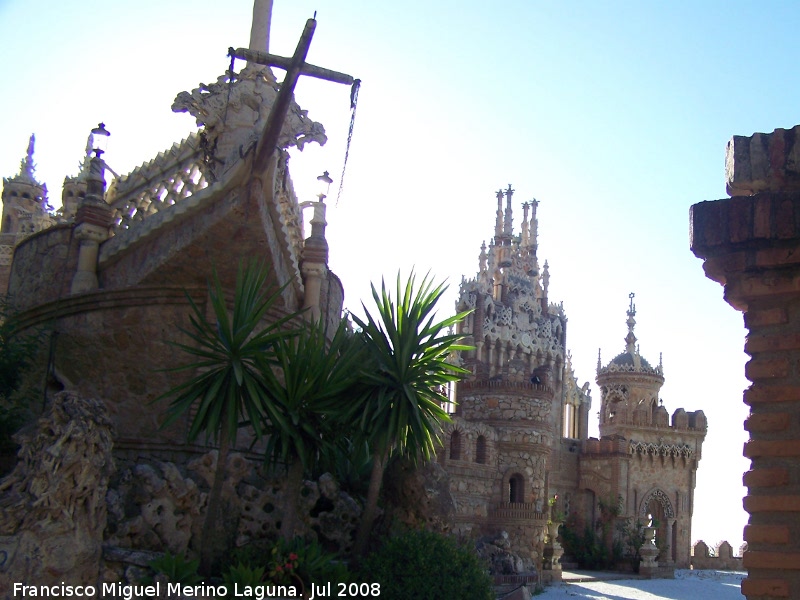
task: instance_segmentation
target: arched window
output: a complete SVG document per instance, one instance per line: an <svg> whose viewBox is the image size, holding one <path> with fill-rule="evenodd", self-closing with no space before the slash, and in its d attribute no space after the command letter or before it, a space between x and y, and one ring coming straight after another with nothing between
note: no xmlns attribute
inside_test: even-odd
<svg viewBox="0 0 800 600"><path fill-rule="evenodd" d="M459 431L453 431L451 435L450 442L450 460L461 460L461 435Z"/></svg>
<svg viewBox="0 0 800 600"><path fill-rule="evenodd" d="M524 480L521 474L516 473L509 478L508 493L509 503L524 503Z"/></svg>
<svg viewBox="0 0 800 600"><path fill-rule="evenodd" d="M485 436L481 435L477 437L476 448L475 462L481 464L486 464L486 440Z"/></svg>

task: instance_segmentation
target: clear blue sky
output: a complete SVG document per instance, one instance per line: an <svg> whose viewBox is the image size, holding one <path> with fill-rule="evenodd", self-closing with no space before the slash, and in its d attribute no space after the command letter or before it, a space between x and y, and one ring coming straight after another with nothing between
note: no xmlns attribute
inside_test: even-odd
<svg viewBox="0 0 800 600"><path fill-rule="evenodd" d="M704 409L710 428L699 469L693 537L712 544L726 537L737 548L746 516L741 507L745 408L742 402L745 332L740 315L722 301L722 288L704 277L701 262L690 254L688 208L692 203L724 197L724 149L728 138L800 123L797 75L800 4L789 2L543 2L408 2L275 0L271 52L291 55L306 19L318 10L318 26L308 61L360 77L363 83L344 193L338 206L328 212L331 265L345 283L347 306L357 309L371 282L413 268L450 280L454 293L462 275L474 276L480 244L493 234L495 190L512 182L518 202L539 199L540 258L550 261L551 301L563 301L569 318L568 341L579 380L591 380L596 405L600 398L593 381L599 347L605 363L623 349L628 292L635 291L640 350L653 363L662 351L667 382L662 394L666 408ZM251 0L171 2L0 0L0 132L0 174L15 175L31 132L36 132L38 175L48 184L52 203L58 206L63 176L75 174L89 130L103 119L112 135L106 161L123 174L194 129L192 118L169 110L176 93L216 79L227 67L226 48L248 44L252 7ZM327 127L329 143L293 155L291 167L296 188L310 200L315 176L328 168L338 184L349 116L349 89L335 84L302 80L297 89L298 102Z"/></svg>

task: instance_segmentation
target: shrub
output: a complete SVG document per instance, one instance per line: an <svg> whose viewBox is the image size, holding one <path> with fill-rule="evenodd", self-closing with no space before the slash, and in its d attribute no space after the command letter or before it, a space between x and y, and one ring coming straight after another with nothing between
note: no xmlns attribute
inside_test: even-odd
<svg viewBox="0 0 800 600"><path fill-rule="evenodd" d="M165 574L170 583L178 583L182 585L191 585L199 583L202 580L198 574L199 560L187 560L183 554L174 555L167 551L163 556L153 560L148 563L149 567L154 570L156 574ZM144 581L148 583L152 582L152 578L148 578Z"/></svg>
<svg viewBox="0 0 800 600"><path fill-rule="evenodd" d="M444 598L457 598L461 600L493 600L494 596L491 579L485 566L472 548L459 544L454 538L426 531L410 531L390 539L376 552L367 557L361 566L360 575L361 581L380 583L380 597L386 600L440 600Z"/></svg>

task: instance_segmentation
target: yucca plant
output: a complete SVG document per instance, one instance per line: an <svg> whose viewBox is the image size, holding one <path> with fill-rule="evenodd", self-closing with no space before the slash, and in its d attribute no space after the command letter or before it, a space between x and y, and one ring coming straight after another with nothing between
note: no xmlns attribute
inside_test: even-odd
<svg viewBox="0 0 800 600"><path fill-rule="evenodd" d="M261 365L265 386L270 396L281 411L282 423L271 420L266 456L272 464L285 464L288 470L286 486L287 491L285 511L281 526L281 536L288 541L294 537L297 520L296 502L302 489L304 472L312 470L322 453L330 449L341 430L340 419L346 411L347 399L354 394L354 387L358 382L358 369L363 361L363 344L350 333L343 320L329 340L323 322L306 323L295 337L279 339L274 346L275 371L266 364Z"/></svg>
<svg viewBox="0 0 800 600"><path fill-rule="evenodd" d="M363 390L350 407L349 417L358 421L360 432L369 445L373 456L373 463L366 503L354 548L356 557L364 554L375 516L383 476L390 453L396 452L415 460L419 457L429 459L435 452L440 439L442 423L450 420L445 407L449 400L443 393L448 383L459 380L468 371L448 361L455 351L472 349L458 343L462 336L446 332L467 315L468 311L437 322L434 311L436 304L447 288L444 284L434 285L427 275L417 287L413 272L404 286L398 273L395 301L382 280L380 295L373 284L372 293L378 312L374 316L364 307L366 320L354 316L368 354L368 359L361 371Z"/></svg>
<svg viewBox="0 0 800 600"><path fill-rule="evenodd" d="M238 267L232 309L229 313L222 287L215 271L208 289L213 316L209 321L204 311L190 299L190 327L181 329L191 342L173 344L191 358L190 362L170 369L175 372L190 373L188 379L159 397L171 399L162 428L169 426L195 407L194 415L189 427L188 440L193 442L202 434L219 444L218 458L201 535L201 572L208 575L214 563L225 548L224 534L221 530L221 493L230 446L234 443L239 427L250 424L257 439L264 435L266 422L276 429L290 428L281 408L270 395L264 377L265 365L270 363L273 347L298 334L287 326L295 315L289 315L276 320L265 321L268 312L279 304L281 289L266 286L267 272L266 266L251 264Z"/></svg>

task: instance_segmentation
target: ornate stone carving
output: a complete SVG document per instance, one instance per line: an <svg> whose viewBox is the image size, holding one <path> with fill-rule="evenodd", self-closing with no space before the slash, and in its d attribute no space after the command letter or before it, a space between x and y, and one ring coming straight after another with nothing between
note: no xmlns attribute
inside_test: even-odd
<svg viewBox="0 0 800 600"><path fill-rule="evenodd" d="M240 159L258 140L280 87L269 69L258 67L245 67L238 75L234 74L233 82L229 83L227 74L220 76L215 83L203 84L190 92L179 92L171 108L176 112L189 112L204 129L202 133L206 162L211 172L217 175L226 167ZM306 143L316 142L322 145L327 141L323 125L307 118L307 111L302 110L293 100L277 146L284 149L295 145L301 151Z"/></svg>
<svg viewBox="0 0 800 600"><path fill-rule="evenodd" d="M669 498L661 489L655 489L646 494L641 503L639 513L643 520L647 513L647 508L651 501L655 499L662 505L664 512L664 516L668 518L675 518L675 514Z"/></svg>

